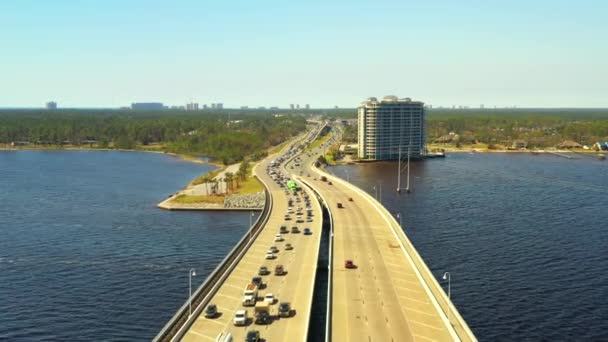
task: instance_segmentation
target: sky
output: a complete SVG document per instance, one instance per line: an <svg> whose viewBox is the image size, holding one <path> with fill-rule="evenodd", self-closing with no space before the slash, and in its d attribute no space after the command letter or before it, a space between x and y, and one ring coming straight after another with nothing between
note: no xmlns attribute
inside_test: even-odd
<svg viewBox="0 0 608 342"><path fill-rule="evenodd" d="M0 107L40 107L50 100L58 101L60 107L120 107L135 102L156 101L171 105L182 105L192 101L202 103L223 102L225 107L287 106L291 103L318 107L355 107L369 96L394 95L413 98L434 106L537 107L608 107L608 1L570 0L442 1L438 0L308 1L116 0L1 0L0 5Z"/></svg>

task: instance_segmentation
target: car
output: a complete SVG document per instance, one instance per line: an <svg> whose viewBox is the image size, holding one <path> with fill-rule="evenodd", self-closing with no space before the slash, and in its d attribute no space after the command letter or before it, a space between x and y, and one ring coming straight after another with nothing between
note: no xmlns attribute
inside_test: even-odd
<svg viewBox="0 0 608 342"><path fill-rule="evenodd" d="M266 293L264 297L264 302L267 302L269 304L274 304L275 299L273 294L271 293Z"/></svg>
<svg viewBox="0 0 608 342"><path fill-rule="evenodd" d="M285 215L284 220L287 221L291 220L291 217L289 215Z"/></svg>
<svg viewBox="0 0 608 342"><path fill-rule="evenodd" d="M270 274L270 273L269 269L265 266L261 266L259 269L258 274L259 275L261 276Z"/></svg>
<svg viewBox="0 0 608 342"><path fill-rule="evenodd" d="M280 265L276 265L274 273L275 275L280 276L285 274L285 271L283 265L279 264Z"/></svg>
<svg viewBox="0 0 608 342"><path fill-rule="evenodd" d="M330 181L326 184L330 185L334 184Z"/></svg>
<svg viewBox="0 0 608 342"><path fill-rule="evenodd" d="M346 260L345 261L345 268L348 269L352 269L356 268L356 267L353 261L349 259L348 259Z"/></svg>
<svg viewBox="0 0 608 342"><path fill-rule="evenodd" d="M245 338L245 342L259 342L260 340L260 332L257 330L252 330L248 331Z"/></svg>
<svg viewBox="0 0 608 342"><path fill-rule="evenodd" d="M229 332L223 331L225 332L221 332L216 338L215 341L218 342L231 342L233 341L233 337L231 333Z"/></svg>
<svg viewBox="0 0 608 342"><path fill-rule="evenodd" d="M298 227L297 226L293 226L291 229L291 233L300 233L300 231Z"/></svg>
<svg viewBox="0 0 608 342"><path fill-rule="evenodd" d="M285 246L285 250L293 250L293 246L289 243L286 243Z"/></svg>
<svg viewBox="0 0 608 342"><path fill-rule="evenodd" d="M263 282L262 278L258 276L252 278L251 283L255 285L259 288L262 288Z"/></svg>
<svg viewBox="0 0 608 342"><path fill-rule="evenodd" d="M352 196L351 198L350 196L348 200L352 202L353 200Z"/></svg>
<svg viewBox="0 0 608 342"><path fill-rule="evenodd" d="M338 202L337 204L337 208L343 208L343 207L342 203Z"/></svg>
<svg viewBox="0 0 608 342"><path fill-rule="evenodd" d="M255 324L260 325L266 325L271 323L272 321L272 319L269 313L267 312L261 312L256 316L255 320Z"/></svg>
<svg viewBox="0 0 608 342"><path fill-rule="evenodd" d="M303 234L306 235L311 235L312 233L310 229L308 228L304 228Z"/></svg>
<svg viewBox="0 0 608 342"><path fill-rule="evenodd" d="M289 232L287 227L286 225L282 225L280 228L280 233L283 234L287 233Z"/></svg>
<svg viewBox="0 0 608 342"><path fill-rule="evenodd" d="M280 242L284 241L284 240L281 234L276 234L275 237L274 241L276 242Z"/></svg>
<svg viewBox="0 0 608 342"><path fill-rule="evenodd" d="M280 317L290 317L291 315L291 308L290 303L286 302L283 302L279 304L279 307L278 312Z"/></svg>
<svg viewBox="0 0 608 342"><path fill-rule="evenodd" d="M217 306L214 304L210 304L206 307L205 312L205 318L215 318L218 314Z"/></svg>
<svg viewBox="0 0 608 342"><path fill-rule="evenodd" d="M310 217L309 216L306 220L307 223L309 223L313 222L313 219Z"/></svg>
<svg viewBox="0 0 608 342"><path fill-rule="evenodd" d="M237 310L233 319L233 324L236 326L243 326L247 324L248 317L247 314L247 310Z"/></svg>
<svg viewBox="0 0 608 342"><path fill-rule="evenodd" d="M296 223L304 223L304 220L302 218L298 218L296 221Z"/></svg>
<svg viewBox="0 0 608 342"><path fill-rule="evenodd" d="M269 252L268 250L265 256L265 259L274 259L276 257L273 251L269 250Z"/></svg>

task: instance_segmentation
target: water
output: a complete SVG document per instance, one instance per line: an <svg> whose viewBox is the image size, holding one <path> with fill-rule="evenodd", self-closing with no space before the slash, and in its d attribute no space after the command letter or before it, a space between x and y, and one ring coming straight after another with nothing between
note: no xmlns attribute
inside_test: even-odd
<svg viewBox="0 0 608 342"><path fill-rule="evenodd" d="M333 167L332 172L346 180L346 169L352 182L374 195L373 185L382 180L382 201L391 212L401 212L405 231L433 273L440 279L444 271L451 272L453 301L480 341L564 340L573 341L608 340L608 170L608 163L585 155L573 160L547 155L515 154L453 154L446 158L412 163L412 193L396 196L396 163L380 163Z"/></svg>
<svg viewBox="0 0 608 342"><path fill-rule="evenodd" d="M199 275L193 279L193 289L205 278L240 238L248 226L248 213L188 212L171 212L158 209L154 205L209 169L210 165L189 163L170 156L146 153L89 151L0 151L0 340L21 341L83 341L87 340L122 341L150 340L186 300L188 291L188 268L195 267Z"/></svg>

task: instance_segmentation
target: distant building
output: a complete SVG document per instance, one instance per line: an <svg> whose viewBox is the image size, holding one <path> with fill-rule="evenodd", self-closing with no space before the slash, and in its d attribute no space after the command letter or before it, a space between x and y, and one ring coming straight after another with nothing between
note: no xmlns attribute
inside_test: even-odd
<svg viewBox="0 0 608 342"><path fill-rule="evenodd" d="M279 107L275 106L271 107L270 106L270 110L279 110Z"/></svg>
<svg viewBox="0 0 608 342"><path fill-rule="evenodd" d="M136 110L160 110L164 109L164 107L163 103L155 102L146 102L142 103L132 103L131 105L131 109Z"/></svg>
<svg viewBox="0 0 608 342"><path fill-rule="evenodd" d="M295 109L295 105L294 104L290 104L290 109L293 110Z"/></svg>
<svg viewBox="0 0 608 342"><path fill-rule="evenodd" d="M207 110L208 109L208 105L204 104L203 107L204 110Z"/></svg>
<svg viewBox="0 0 608 342"><path fill-rule="evenodd" d="M406 157L409 150L411 156L415 158L421 156L425 147L425 114L424 103L419 101L413 101L409 98L400 99L395 96L386 96L381 100L371 96L358 107L358 157L363 160L397 160L401 151L402 158Z"/></svg>
<svg viewBox="0 0 608 342"><path fill-rule="evenodd" d="M242 110L246 110L250 108L247 106L241 106L240 109Z"/></svg>
<svg viewBox="0 0 608 342"><path fill-rule="evenodd" d="M336 105L335 104L334 109L338 109L339 107L340 106Z"/></svg>
<svg viewBox="0 0 608 342"><path fill-rule="evenodd" d="M216 105L216 109L222 110L223 108L223 103L217 103Z"/></svg>
<svg viewBox="0 0 608 342"><path fill-rule="evenodd" d="M300 109L300 105L298 104L296 104L296 109Z"/></svg>
<svg viewBox="0 0 608 342"><path fill-rule="evenodd" d="M57 103L53 101L51 101L46 103L46 109L49 110L56 110L57 108Z"/></svg>
<svg viewBox="0 0 608 342"><path fill-rule="evenodd" d="M305 107L306 110L309 110L310 109L310 105L308 104L306 104Z"/></svg>
<svg viewBox="0 0 608 342"><path fill-rule="evenodd" d="M191 103L186 104L186 110L191 111L198 111L199 109L199 104L193 102Z"/></svg>

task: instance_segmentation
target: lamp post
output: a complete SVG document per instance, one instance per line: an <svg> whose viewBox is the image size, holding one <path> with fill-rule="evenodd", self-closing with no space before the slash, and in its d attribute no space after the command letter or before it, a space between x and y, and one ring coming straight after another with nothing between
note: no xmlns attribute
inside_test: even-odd
<svg viewBox="0 0 608 342"><path fill-rule="evenodd" d="M375 185L372 187L374 191L376 201L378 199L378 195L376 186Z"/></svg>
<svg viewBox="0 0 608 342"><path fill-rule="evenodd" d="M250 211L249 222L250 242L252 238L252 230L253 222L253 218L255 215L253 211Z"/></svg>
<svg viewBox="0 0 608 342"><path fill-rule="evenodd" d="M195 276L196 276L196 272L194 268L191 268L189 271L189 316L193 315L192 314L191 305L192 307L192 277Z"/></svg>
<svg viewBox="0 0 608 342"><path fill-rule="evenodd" d="M399 220L399 225L402 230L403 230L402 223L402 219L400 213L400 212L396 214L396 216Z"/></svg>
<svg viewBox="0 0 608 342"><path fill-rule="evenodd" d="M444 280L448 280L448 297L451 302L451 276L450 272L445 272L443 275L442 279ZM449 301L448 304L447 313L448 321L450 321L450 312Z"/></svg>

